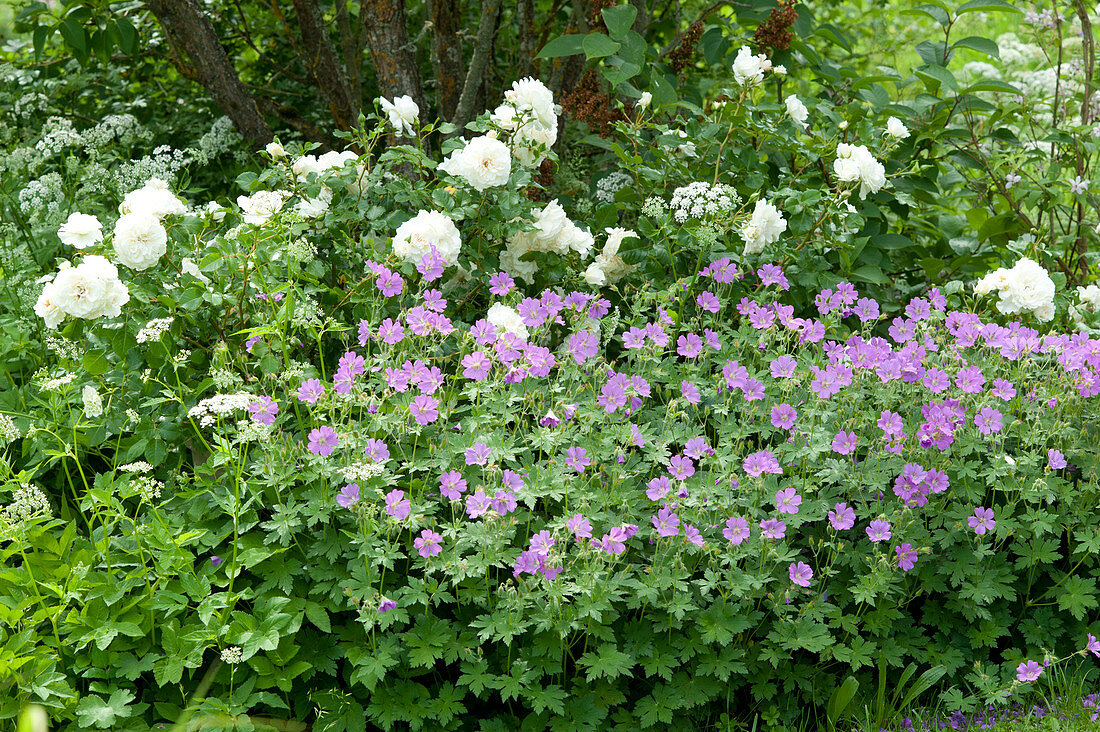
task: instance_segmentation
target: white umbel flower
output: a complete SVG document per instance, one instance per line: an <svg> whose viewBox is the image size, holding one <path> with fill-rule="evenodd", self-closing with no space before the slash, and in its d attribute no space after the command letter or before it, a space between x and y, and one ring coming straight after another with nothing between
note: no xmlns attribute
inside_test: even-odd
<svg viewBox="0 0 1100 732"><path fill-rule="evenodd" d="M451 175L465 179L474 189L481 192L491 187L506 185L511 172L511 154L507 146L501 141L488 136L481 136L472 139L462 148L451 152L447 159L439 165L439 169Z"/></svg>
<svg viewBox="0 0 1100 732"><path fill-rule="evenodd" d="M407 262L417 263L434 248L439 256L449 263L455 263L461 250L461 236L453 221L446 215L441 212L422 210L415 216L398 227L392 242L394 254Z"/></svg>
<svg viewBox="0 0 1100 732"><path fill-rule="evenodd" d="M786 230L787 222L776 207L763 199L759 199L750 219L739 232L745 243L744 253L747 255L760 253L768 245L777 241L780 235Z"/></svg>
<svg viewBox="0 0 1100 732"><path fill-rule="evenodd" d="M91 385L85 385L82 391L82 399L85 417L92 419L102 416L103 412L103 405L101 396L95 386Z"/></svg>
<svg viewBox="0 0 1100 732"><path fill-rule="evenodd" d="M416 134L414 126L418 119L419 113L419 108L410 95L398 96L391 102L384 98L379 98L379 102L383 110L387 115L397 135L403 134L412 138Z"/></svg>
<svg viewBox="0 0 1100 732"><path fill-rule="evenodd" d="M166 251L167 234L163 226L156 217L147 213L136 212L122 215L117 221L114 230L113 244L118 261L129 268L139 271L147 269L155 265Z"/></svg>
<svg viewBox="0 0 1100 732"><path fill-rule="evenodd" d="M67 220L58 230L58 236L63 243L78 249L83 249L102 241L102 225L96 216L75 212L69 216Z"/></svg>

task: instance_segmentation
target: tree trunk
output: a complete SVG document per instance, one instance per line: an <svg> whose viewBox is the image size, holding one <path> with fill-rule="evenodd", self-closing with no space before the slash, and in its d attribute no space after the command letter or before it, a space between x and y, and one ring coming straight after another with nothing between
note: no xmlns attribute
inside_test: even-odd
<svg viewBox="0 0 1100 732"><path fill-rule="evenodd" d="M473 55L467 72L458 106L451 121L457 126L456 134L461 135L464 127L472 119L478 93L487 64L492 54L492 48L502 0L483 0L481 10L479 30Z"/></svg>
<svg viewBox="0 0 1100 732"><path fill-rule="evenodd" d="M405 95L411 96L420 109L422 118L427 118L429 111L425 100L419 67L408 36L405 9L405 0L363 0L360 11L369 48L382 96L389 98Z"/></svg>
<svg viewBox="0 0 1100 732"><path fill-rule="evenodd" d="M292 0L297 18L302 42L302 58L315 84L326 100L337 129L350 130L357 119L359 100L351 98L347 77L337 57L335 48L329 36L321 10L316 0Z"/></svg>
<svg viewBox="0 0 1100 732"><path fill-rule="evenodd" d="M462 19L462 10L459 0L432 0L430 16L433 30L432 45L432 60L436 78L440 117L448 120L452 118L458 106L462 88L462 73L464 68L462 44L458 34Z"/></svg>
<svg viewBox="0 0 1100 732"><path fill-rule="evenodd" d="M273 136L255 101L243 84L221 45L212 23L203 8L200 0L145 0L147 5L161 26L173 51L174 62L182 75L202 85L222 111L232 120L239 131L253 146L260 147L271 141Z"/></svg>

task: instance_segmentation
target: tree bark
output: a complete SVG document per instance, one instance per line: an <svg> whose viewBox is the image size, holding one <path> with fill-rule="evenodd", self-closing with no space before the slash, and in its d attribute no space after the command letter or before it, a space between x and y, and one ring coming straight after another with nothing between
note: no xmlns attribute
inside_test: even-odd
<svg viewBox="0 0 1100 732"><path fill-rule="evenodd" d="M383 96L389 98L405 95L411 96L420 109L422 116L427 116L429 111L425 100L420 72L408 35L405 10L405 0L363 0L360 11L373 64L377 75L379 88Z"/></svg>
<svg viewBox="0 0 1100 732"><path fill-rule="evenodd" d="M458 34L462 19L462 8L459 0L431 0L431 9L430 16L433 30L432 43L432 60L436 78L440 117L448 120L452 118L458 106L462 89L462 72L464 68L462 44Z"/></svg>
<svg viewBox="0 0 1100 732"><path fill-rule="evenodd" d="M344 130L350 130L357 118L359 100L351 98L347 77L338 59L335 48L328 33L321 10L316 0L293 0L294 11L297 17L302 45L302 58L315 84L325 99L337 128Z"/></svg>
<svg viewBox="0 0 1100 732"><path fill-rule="evenodd" d="M464 127L472 118L477 96L485 70L491 54L501 4L501 0L483 0L481 10L479 29L474 51L463 86L459 104L451 121L458 128L455 134L461 134Z"/></svg>
<svg viewBox="0 0 1100 732"><path fill-rule="evenodd" d="M211 96L219 108L232 120L239 131L253 146L260 147L271 141L273 136L255 101L243 84L223 48L211 21L199 0L146 0L146 4L162 27L172 49L174 62L182 75L202 85Z"/></svg>
<svg viewBox="0 0 1100 732"><path fill-rule="evenodd" d="M539 49L535 47L538 41L534 25L534 13L533 0L518 0L516 12L519 53L517 64L517 78L524 78L535 75L534 57Z"/></svg>

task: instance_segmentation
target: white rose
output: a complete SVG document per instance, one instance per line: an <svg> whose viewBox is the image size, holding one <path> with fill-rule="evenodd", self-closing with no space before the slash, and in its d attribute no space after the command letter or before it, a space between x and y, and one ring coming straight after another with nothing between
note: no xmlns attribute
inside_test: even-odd
<svg viewBox="0 0 1100 732"><path fill-rule="evenodd" d="M773 72L777 75L784 76L787 74L787 68L783 65L775 65L773 68Z"/></svg>
<svg viewBox="0 0 1100 732"><path fill-rule="evenodd" d="M539 80L529 77L513 82L511 89L505 92L505 99L521 113L529 112L543 127L549 128L556 125L556 117L558 109L554 103L552 92Z"/></svg>
<svg viewBox="0 0 1100 732"><path fill-rule="evenodd" d="M748 46L741 46L733 64L733 70L735 81L742 86L753 86L763 81L764 69L760 57L752 53Z"/></svg>
<svg viewBox="0 0 1100 732"><path fill-rule="evenodd" d="M790 95L785 100L787 112L794 121L804 128L806 127L806 120L808 116L808 110L802 102L794 95Z"/></svg>
<svg viewBox="0 0 1100 732"><path fill-rule="evenodd" d="M80 249L93 245L102 240L102 225L96 216L75 212L69 216L67 220L58 230L58 236L63 243Z"/></svg>
<svg viewBox="0 0 1100 732"><path fill-rule="evenodd" d="M507 104L503 104L498 106L490 116L490 120L502 129L509 132L515 131L518 125L517 114L516 109L512 106Z"/></svg>
<svg viewBox="0 0 1100 732"><path fill-rule="evenodd" d="M562 234L567 238L569 248L577 253L583 258L587 258L591 253L595 243L595 239L591 232L586 228L582 228L574 223L570 222L566 232Z"/></svg>
<svg viewBox="0 0 1100 732"><path fill-rule="evenodd" d="M181 271L199 280L205 284L209 284L211 281L199 268L191 258L183 258L181 265Z"/></svg>
<svg viewBox="0 0 1100 732"><path fill-rule="evenodd" d="M237 203L242 211L242 217L245 222L257 226L261 226L283 207L285 200L290 194L285 191L260 191L250 196L241 196L237 197Z"/></svg>
<svg viewBox="0 0 1100 732"><path fill-rule="evenodd" d="M397 97L391 102L383 98L379 98L380 105L386 114L397 135L403 134L412 138L416 134L414 126L418 119L420 109L410 95Z"/></svg>
<svg viewBox="0 0 1100 732"><path fill-rule="evenodd" d="M310 174L319 174L322 170L317 157L311 154L299 156L292 164L291 170L299 181L305 182Z"/></svg>
<svg viewBox="0 0 1100 732"><path fill-rule="evenodd" d="M114 317L120 313L121 306L129 300L129 294L124 285L118 280L117 269L102 256L92 255L84 258L78 266L62 269L57 275L53 283L55 287L52 296L56 301L56 306L72 317L91 319L103 316Z"/></svg>
<svg viewBox="0 0 1100 732"><path fill-rule="evenodd" d="M511 154L507 146L502 142L487 136L483 136L471 139L463 149L453 151L445 161L439 165L439 169L451 175L465 179L474 189L480 192L490 187L505 185L508 181L511 170Z"/></svg>
<svg viewBox="0 0 1100 732"><path fill-rule="evenodd" d="M282 145L273 141L266 146L265 151L271 156L275 158L285 156L286 152Z"/></svg>
<svg viewBox="0 0 1100 732"><path fill-rule="evenodd" d="M741 230L740 234L745 242L745 255L760 253L768 245L775 242L786 229L787 223L775 206L762 199L758 199L751 218Z"/></svg>
<svg viewBox="0 0 1100 732"><path fill-rule="evenodd" d="M838 158L834 163L834 171L841 182L852 182L856 180L860 182L860 199L866 198L868 192L874 193L881 189L886 183L885 170L881 163L876 160L864 145L852 145L844 143L839 143L837 149Z"/></svg>
<svg viewBox="0 0 1100 732"><path fill-rule="evenodd" d="M527 167L536 167L544 160L546 152L557 142L558 130L557 121L555 117L553 124L547 128L534 120L530 120L517 129L512 139L513 154L520 163Z"/></svg>
<svg viewBox="0 0 1100 732"><path fill-rule="evenodd" d="M405 261L417 263L434 247L438 255L451 264L455 263L461 250L461 239L459 231L452 220L441 212L421 210L416 216L402 224L395 233L392 244L394 253Z"/></svg>
<svg viewBox="0 0 1100 732"><path fill-rule="evenodd" d="M322 186L318 196L314 198L308 198L300 200L296 206L297 212L305 218L314 218L322 215L329 210L332 197L332 190L326 186Z"/></svg>
<svg viewBox="0 0 1100 732"><path fill-rule="evenodd" d="M587 284L594 287L601 287L607 284L607 277L604 271L597 263L593 262L585 271L583 276Z"/></svg>
<svg viewBox="0 0 1100 732"><path fill-rule="evenodd" d="M652 94L647 91L642 93L635 106L640 111L647 109L650 105L652 101Z"/></svg>
<svg viewBox="0 0 1100 732"><path fill-rule="evenodd" d="M209 201L202 209L204 215L210 216L213 220L219 222L224 220L226 214L224 206L215 201Z"/></svg>
<svg viewBox="0 0 1100 732"><path fill-rule="evenodd" d="M637 233L632 230L616 227L611 227L604 229L608 236L602 251L603 254L609 257L617 255L622 242L625 238L639 238Z"/></svg>
<svg viewBox="0 0 1100 732"><path fill-rule="evenodd" d="M522 259L522 257L532 251L530 244L533 238L529 236L530 232L525 232L512 238L500 254L500 263L501 269L516 277L522 278L530 285L533 281L533 277L538 268L536 262Z"/></svg>
<svg viewBox="0 0 1100 732"><path fill-rule="evenodd" d="M115 225L113 244L118 261L129 268L140 271L153 267L166 251L167 234L160 222L155 216L143 213L129 213L119 218Z"/></svg>
<svg viewBox="0 0 1100 732"><path fill-rule="evenodd" d="M524 340L528 338L529 333L522 317L517 311L510 307L500 303L496 303L489 309L486 317L498 332L501 330L515 334Z"/></svg>
<svg viewBox="0 0 1100 732"><path fill-rule="evenodd" d="M64 320L66 314L61 308L57 299L57 285L53 282L47 282L44 287L34 307L35 314L44 320L47 327L53 330Z"/></svg>
<svg viewBox="0 0 1100 732"><path fill-rule="evenodd" d="M85 385L82 391L82 399L85 417L92 419L102 416L103 412L102 398L94 385Z"/></svg>
<svg viewBox="0 0 1100 732"><path fill-rule="evenodd" d="M125 197L119 207L120 214L139 213L144 213L160 219L167 215L184 215L187 211L187 205L172 193L164 180L156 178L150 178L143 187L130 192Z"/></svg>
<svg viewBox="0 0 1100 732"><path fill-rule="evenodd" d="M904 139L910 137L910 132L904 124L896 117L891 117L887 120L887 124L886 128L887 134L896 139Z"/></svg>

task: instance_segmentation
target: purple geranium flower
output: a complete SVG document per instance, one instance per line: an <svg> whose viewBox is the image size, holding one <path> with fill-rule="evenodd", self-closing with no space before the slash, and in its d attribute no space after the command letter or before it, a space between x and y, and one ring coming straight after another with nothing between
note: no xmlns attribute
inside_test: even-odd
<svg viewBox="0 0 1100 732"><path fill-rule="evenodd" d="M252 420L264 425L269 425L273 424L279 409L278 403L268 396L260 396L257 400L250 403L248 407Z"/></svg>
<svg viewBox="0 0 1100 732"><path fill-rule="evenodd" d="M885 519L876 519L870 523L866 530L868 538L873 542L879 542L891 539L891 526Z"/></svg>
<svg viewBox="0 0 1100 732"><path fill-rule="evenodd" d="M722 532L724 537L733 545L739 545L749 538L750 532L748 521L741 517L731 517L725 523L725 527Z"/></svg>
<svg viewBox="0 0 1100 732"><path fill-rule="evenodd" d="M580 473L584 472L585 468L591 464L591 459L587 457L587 449L579 447L570 447L567 451L568 456L565 462L565 464Z"/></svg>
<svg viewBox="0 0 1100 732"><path fill-rule="evenodd" d="M909 543L903 543L895 548L899 568L907 572L911 570L915 565L918 554Z"/></svg>
<svg viewBox="0 0 1100 732"><path fill-rule="evenodd" d="M1036 661L1029 660L1019 664L1017 668L1017 680L1023 683L1035 682L1040 676L1043 669Z"/></svg>
<svg viewBox="0 0 1100 732"><path fill-rule="evenodd" d="M566 526L569 531L573 533L577 541L579 541L584 538L591 538L591 522L581 514L575 514L567 521Z"/></svg>
<svg viewBox="0 0 1100 732"><path fill-rule="evenodd" d="M835 437L832 443L832 448L834 452L843 455L848 455L854 452L857 442L857 438L854 432L846 432L842 430Z"/></svg>
<svg viewBox="0 0 1100 732"><path fill-rule="evenodd" d="M809 565L800 561L789 565L789 576L792 583L802 587L809 587L810 581L813 577L813 572Z"/></svg>
<svg viewBox="0 0 1100 732"><path fill-rule="evenodd" d="M700 403L700 392L694 383L686 381L682 381L681 386L681 394L685 400L694 405Z"/></svg>
<svg viewBox="0 0 1100 732"><path fill-rule="evenodd" d="M844 502L840 502L835 505L834 510L828 512L828 518L833 528L839 531L851 529L854 525L855 521L855 511Z"/></svg>
<svg viewBox="0 0 1100 732"><path fill-rule="evenodd" d="M325 386L317 379L309 379L301 384L297 393L298 399L303 402L313 404L325 394Z"/></svg>
<svg viewBox="0 0 1100 732"><path fill-rule="evenodd" d="M968 518L968 524L974 531L978 535L982 535L994 529L996 525L993 509L980 506L974 509L974 514Z"/></svg>
<svg viewBox="0 0 1100 732"><path fill-rule="evenodd" d="M691 477L695 472L695 468L691 459L687 457L673 456L670 461L670 466L668 469L669 474L678 480L685 480Z"/></svg>
<svg viewBox="0 0 1100 732"><path fill-rule="evenodd" d="M767 450L763 450L750 454L743 462L743 470L748 474L754 477L758 477L764 473L781 474L782 470L774 454Z"/></svg>
<svg viewBox="0 0 1100 732"><path fill-rule="evenodd" d="M677 353L686 358L694 358L701 353L703 346L703 340L696 333L687 333L679 336L677 340Z"/></svg>
<svg viewBox="0 0 1100 732"><path fill-rule="evenodd" d="M982 408L977 415L975 415L974 421L980 432L985 435L989 435L997 433L1003 428L1003 414L998 410L988 406Z"/></svg>
<svg viewBox="0 0 1100 732"><path fill-rule="evenodd" d="M1063 453L1056 449L1048 449L1048 461L1049 467L1053 470L1057 470L1064 469L1067 465L1067 461Z"/></svg>
<svg viewBox="0 0 1100 732"><path fill-rule="evenodd" d="M311 453L325 457L329 456L339 444L339 438L337 434L331 427L325 425L321 427L313 429L309 434L307 447Z"/></svg>
<svg viewBox="0 0 1100 732"><path fill-rule="evenodd" d="M368 460L375 463L382 463L389 459L390 455L387 445L381 440L373 438L369 438L366 442L366 446L365 453Z"/></svg>
<svg viewBox="0 0 1100 732"><path fill-rule="evenodd" d="M436 421L439 417L438 406L438 402L435 398L425 395L418 395L411 402L409 408L417 423L423 426Z"/></svg>
<svg viewBox="0 0 1100 732"><path fill-rule="evenodd" d="M418 538L414 540L414 546L422 557L426 558L437 555L442 552L442 536L434 531L428 529L424 529Z"/></svg>
<svg viewBox="0 0 1100 732"><path fill-rule="evenodd" d="M476 465L483 466L488 462L491 456L491 449L484 443L477 442L471 447L466 449L464 453L466 465L471 466Z"/></svg>
<svg viewBox="0 0 1100 732"><path fill-rule="evenodd" d="M358 502L360 497L360 488L358 484L354 483L348 483L340 492L336 497L336 501L342 508L348 508Z"/></svg>
<svg viewBox="0 0 1100 732"><path fill-rule="evenodd" d="M669 537L678 535L680 521L678 516L670 510L667 505L659 510L657 514L651 517L651 521L658 535L662 537Z"/></svg>
<svg viewBox="0 0 1100 732"><path fill-rule="evenodd" d="M385 495L385 505L387 514L396 519L401 520L408 516L411 511L411 501L408 499L404 499L404 491L398 489L394 489Z"/></svg>
<svg viewBox="0 0 1100 732"><path fill-rule="evenodd" d="M508 274L504 272L498 272L490 277L489 281L491 286L490 291L493 295L502 296L507 295L510 290L514 287L515 283L514 279Z"/></svg>
<svg viewBox="0 0 1100 732"><path fill-rule="evenodd" d="M455 471L449 471L442 474L440 478L440 493L445 497L451 500L459 500L461 495L466 489L467 483L459 472Z"/></svg>
<svg viewBox="0 0 1100 732"><path fill-rule="evenodd" d="M586 330L571 335L568 346L571 355L578 365L582 365L589 359L597 354L599 350L599 341L595 333Z"/></svg>
<svg viewBox="0 0 1100 732"><path fill-rule="evenodd" d="M772 408L771 413L771 422L774 427L790 430L794 425L797 419L797 411L791 404L783 403Z"/></svg>
<svg viewBox="0 0 1100 732"><path fill-rule="evenodd" d="M779 512L793 515L799 513L799 507L802 502L802 498L792 486L788 488L778 491L775 496L775 501Z"/></svg>
<svg viewBox="0 0 1100 732"><path fill-rule="evenodd" d="M491 360L479 350L464 356L460 362L463 367L463 375L467 378L477 381L484 380L489 374L491 367Z"/></svg>
<svg viewBox="0 0 1100 732"><path fill-rule="evenodd" d="M380 600L378 610L380 613L384 613L397 607L396 601L390 599L383 596Z"/></svg>
<svg viewBox="0 0 1100 732"><path fill-rule="evenodd" d="M668 477L663 475L650 480L647 485L647 497L655 501L659 500L665 496L671 489L671 482Z"/></svg>
<svg viewBox="0 0 1100 732"><path fill-rule="evenodd" d="M772 539L779 539L784 538L786 527L784 522L778 519L767 519L760 522L760 527L765 538Z"/></svg>

